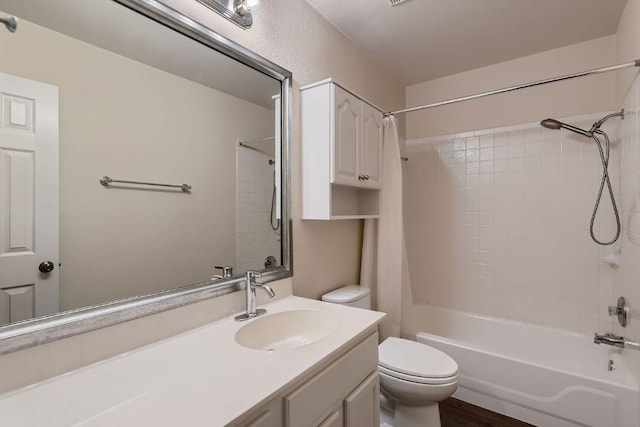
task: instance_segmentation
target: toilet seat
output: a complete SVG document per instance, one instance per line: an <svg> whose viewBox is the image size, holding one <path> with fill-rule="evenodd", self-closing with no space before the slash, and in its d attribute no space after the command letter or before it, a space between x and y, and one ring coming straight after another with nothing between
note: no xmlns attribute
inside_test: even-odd
<svg viewBox="0 0 640 427"><path fill-rule="evenodd" d="M401 380L409 382L418 384L435 385L442 385L454 383L458 381L459 375L457 372L454 376L437 378L415 376L406 374L396 371L392 370L378 364L380 374L386 375L395 379Z"/></svg>
<svg viewBox="0 0 640 427"><path fill-rule="evenodd" d="M399 338L389 337L379 347L379 368L380 372L398 379L421 384L447 384L458 381L458 364L450 357L439 350L417 342Z"/></svg>

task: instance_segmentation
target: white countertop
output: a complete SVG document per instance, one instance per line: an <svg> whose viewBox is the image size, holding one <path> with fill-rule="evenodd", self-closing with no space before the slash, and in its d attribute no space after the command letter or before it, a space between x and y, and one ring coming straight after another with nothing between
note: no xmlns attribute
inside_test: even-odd
<svg viewBox="0 0 640 427"><path fill-rule="evenodd" d="M333 313L341 319L337 329L329 335L313 343L298 348L270 352L245 348L234 342L236 331L249 322L236 322L230 317L86 367L10 393L0 395L0 425L13 427L32 426L177 426L212 426L225 425L252 408L268 401L271 396L296 378L319 364L328 356L344 348L367 330L373 331L385 314L291 296L263 306L271 314L288 310L319 309Z"/></svg>

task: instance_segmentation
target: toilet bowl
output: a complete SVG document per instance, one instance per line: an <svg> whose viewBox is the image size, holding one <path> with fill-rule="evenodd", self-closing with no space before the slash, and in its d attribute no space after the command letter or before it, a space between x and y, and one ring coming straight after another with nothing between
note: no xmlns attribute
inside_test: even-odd
<svg viewBox="0 0 640 427"><path fill-rule="evenodd" d="M439 402L451 396L456 390L459 376L457 363L450 357L443 352L420 343L400 338L389 337L379 347L379 369L381 390L396 401L395 412L395 427L440 427Z"/></svg>
<svg viewBox="0 0 640 427"><path fill-rule="evenodd" d="M394 427L441 427L438 403L450 396L456 391L459 376L457 363L445 353L421 343L401 338L389 337L379 345L379 368L381 392L385 395L385 403L389 398L395 402ZM349 285L324 295L321 300L328 302L366 309L370 309L370 293L368 289L355 285Z"/></svg>

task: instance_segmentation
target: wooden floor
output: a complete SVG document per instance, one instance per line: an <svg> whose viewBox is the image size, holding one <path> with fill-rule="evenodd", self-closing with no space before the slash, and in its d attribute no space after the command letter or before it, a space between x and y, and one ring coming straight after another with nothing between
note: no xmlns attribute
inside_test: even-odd
<svg viewBox="0 0 640 427"><path fill-rule="evenodd" d="M439 403L442 427L531 427L532 425L479 407L453 398L449 398Z"/></svg>

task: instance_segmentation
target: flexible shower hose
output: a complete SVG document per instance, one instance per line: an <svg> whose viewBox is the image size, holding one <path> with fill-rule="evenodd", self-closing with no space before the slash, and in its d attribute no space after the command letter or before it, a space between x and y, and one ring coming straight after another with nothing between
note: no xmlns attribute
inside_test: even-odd
<svg viewBox="0 0 640 427"><path fill-rule="evenodd" d="M617 241L621 232L621 226L620 219L608 172L608 165L610 150L610 141L608 136L604 131L596 130L592 136L599 150L603 171L596 202L594 207L590 223L590 234L593 241L600 245L610 245ZM610 197L616 221L617 230L613 239L607 242L600 241L594 234L594 224L599 207L600 202L604 188L605 183L606 183ZM602 135L606 141L605 150L604 152L603 150L601 141L597 138L596 134Z"/></svg>
<svg viewBox="0 0 640 427"><path fill-rule="evenodd" d="M276 201L276 186L275 181L276 177L275 175L275 171L274 169L273 186L270 215L270 225L273 230L276 231L280 228L280 220L276 218L276 225L274 225L274 213Z"/></svg>

